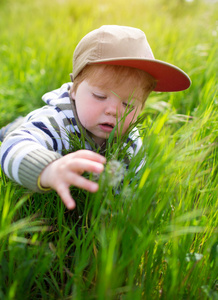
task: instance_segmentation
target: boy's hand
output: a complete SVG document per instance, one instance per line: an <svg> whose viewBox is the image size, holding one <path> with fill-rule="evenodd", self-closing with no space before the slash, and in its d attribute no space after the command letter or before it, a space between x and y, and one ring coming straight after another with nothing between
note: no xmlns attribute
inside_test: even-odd
<svg viewBox="0 0 218 300"><path fill-rule="evenodd" d="M42 171L41 175L41 179L40 183L42 187L50 187L58 193L66 207L69 209L74 209L76 206L76 204L70 193L69 187L72 185L86 190L90 192L96 192L98 189L98 184L87 179L81 176L84 172L89 172L100 173L104 170L104 165L103 165L106 161L105 157L101 156L101 155L91 151L87 150L81 150L71 153L55 161L50 164Z"/></svg>

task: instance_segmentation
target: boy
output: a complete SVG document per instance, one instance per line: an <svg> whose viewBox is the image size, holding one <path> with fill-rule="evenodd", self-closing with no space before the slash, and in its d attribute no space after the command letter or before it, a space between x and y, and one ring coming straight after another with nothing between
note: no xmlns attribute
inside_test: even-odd
<svg viewBox="0 0 218 300"><path fill-rule="evenodd" d="M73 83L66 83L60 89L44 94L43 99L47 105L32 112L23 119L19 119L14 124L4 127L1 132L4 140L1 146L1 167L8 177L20 184L32 190L40 192L55 189L68 209L74 209L76 205L70 193L69 187L73 185L91 192L97 192L98 184L82 177L83 172L92 172L99 173L103 171L106 160L102 154L111 131L114 136L128 134L126 142L133 141L128 150L133 154L137 153L141 145L141 141L136 130L128 132L130 127L136 120L148 96L151 91L178 91L186 89L190 86L190 79L183 71L174 66L162 61L155 60L153 54L144 34L141 30L129 27L112 25L106 25L89 33L80 41L75 50L73 58L73 72L71 76ZM69 150L69 140L67 131L80 137L83 133L86 137L85 150L79 150L63 156L64 151ZM99 147L99 154L92 151Z"/></svg>

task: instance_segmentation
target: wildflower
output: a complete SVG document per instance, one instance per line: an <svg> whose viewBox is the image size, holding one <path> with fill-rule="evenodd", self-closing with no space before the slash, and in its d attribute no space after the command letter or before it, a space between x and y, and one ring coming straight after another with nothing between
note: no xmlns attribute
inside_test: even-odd
<svg viewBox="0 0 218 300"><path fill-rule="evenodd" d="M124 163L121 162L114 159L108 162L105 168L105 170L103 174L102 173L102 178L103 182L109 186L113 187L117 187L122 181L124 177L125 173L125 167ZM93 180L97 181L99 180L100 176L99 174L93 173Z"/></svg>
<svg viewBox="0 0 218 300"><path fill-rule="evenodd" d="M109 186L111 186L115 187L119 185L123 179L125 173L125 169L124 164L119 161L115 160L110 160L106 167L106 171L108 183Z"/></svg>

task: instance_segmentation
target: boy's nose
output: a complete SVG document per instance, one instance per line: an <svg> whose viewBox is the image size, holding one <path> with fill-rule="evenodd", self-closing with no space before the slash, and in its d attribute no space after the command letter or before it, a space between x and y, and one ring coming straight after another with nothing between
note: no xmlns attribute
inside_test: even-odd
<svg viewBox="0 0 218 300"><path fill-rule="evenodd" d="M120 107L118 106L120 106L119 101L111 99L110 100L108 103L108 104L105 109L105 113L106 115L110 115L115 117L119 116Z"/></svg>

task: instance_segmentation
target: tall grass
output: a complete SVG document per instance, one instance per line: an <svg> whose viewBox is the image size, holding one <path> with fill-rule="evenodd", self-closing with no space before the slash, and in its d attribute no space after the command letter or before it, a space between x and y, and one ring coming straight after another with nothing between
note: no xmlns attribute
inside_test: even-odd
<svg viewBox="0 0 218 300"><path fill-rule="evenodd" d="M185 92L152 94L143 112L139 126L143 141L142 150L134 157L128 170L122 170L125 174L122 184L110 182L112 176L116 181L118 172L116 163L107 166L105 173L99 179L100 190L94 195L72 187L72 193L77 202L77 210L67 211L55 192L42 195L30 193L25 189L12 183L1 173L0 186L0 299L183 299L218 299L218 214L217 135L218 131L216 87L217 83L217 5L199 1L190 2L157 0L151 1L87 1L10 1L0 1L0 68L0 102L1 116L0 125L4 125L18 115L27 113L32 109L41 107L41 95L69 80L73 50L83 35L102 24L122 24L139 27L145 31L156 57L178 65L191 75L192 87ZM118 160L117 147L112 146L107 154L108 160ZM145 156L147 161L137 175L135 170Z"/></svg>

